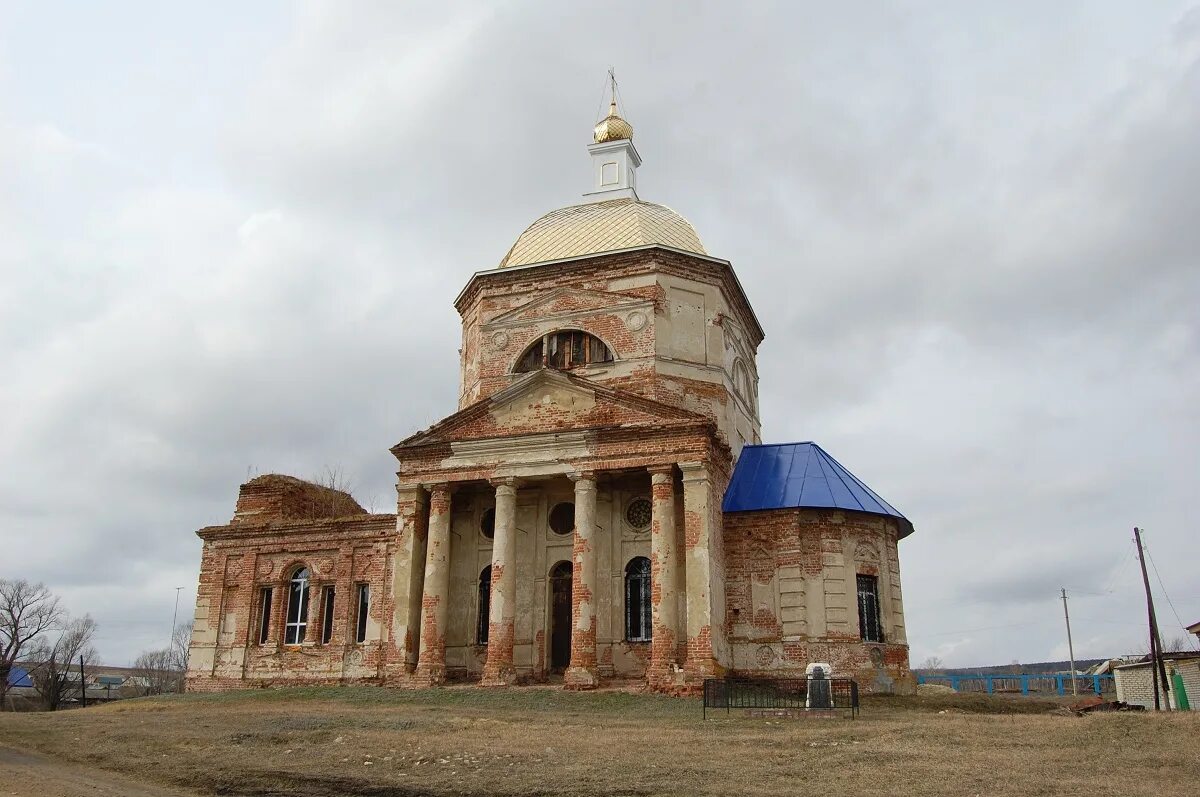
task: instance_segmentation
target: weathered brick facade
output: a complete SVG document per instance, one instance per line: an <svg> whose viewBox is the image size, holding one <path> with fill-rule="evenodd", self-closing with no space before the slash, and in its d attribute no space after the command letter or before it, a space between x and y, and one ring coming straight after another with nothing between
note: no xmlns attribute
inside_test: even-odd
<svg viewBox="0 0 1200 797"><path fill-rule="evenodd" d="M281 476L262 477L243 485L230 524L200 530L204 548L188 682L196 690L263 684L364 682L394 685L436 685L448 680L472 680L491 687L561 675L566 688L591 688L607 677L637 677L659 691L692 691L706 678L730 673L795 674L819 660L875 689L909 685L894 519L818 509L722 514L722 499L742 446L760 443L756 355L763 333L729 263L704 254L689 226L669 209L656 206L645 216L695 247L688 252L660 242L604 248L605 229L538 229L545 239L559 246L558 234L580 242L580 255L478 272L454 302L463 322L459 411L391 448L397 460L397 513L367 515L348 495ZM865 644L860 640L853 584L860 573L880 580L884 642ZM638 210L626 202L612 212Z"/></svg>

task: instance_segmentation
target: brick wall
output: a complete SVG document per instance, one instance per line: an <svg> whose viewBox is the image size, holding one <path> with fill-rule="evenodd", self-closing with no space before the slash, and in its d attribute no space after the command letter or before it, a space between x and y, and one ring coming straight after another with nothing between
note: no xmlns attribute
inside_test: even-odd
<svg viewBox="0 0 1200 797"><path fill-rule="evenodd" d="M309 520L287 519L290 514L315 512L320 506L338 514L359 506L348 496L286 477L261 477L243 486L238 517L226 526L210 527L197 532L204 542L187 682L191 692L253 685L303 683L379 682L383 678L392 612L390 575L395 552L395 515L369 515L360 510L348 517L328 517ZM310 572L306 636L302 645L283 644L290 578L301 566ZM355 642L356 585L369 584L370 596L366 642ZM328 643L320 642L324 616L323 589L329 585L335 589L332 636ZM261 595L264 587L273 589L267 641L260 644Z"/></svg>
<svg viewBox="0 0 1200 797"><path fill-rule="evenodd" d="M896 548L897 525L894 520L863 513L815 509L790 509L758 512L727 513L724 517L726 614L726 629L734 654L734 667L739 673L765 675L801 675L808 663L828 662L837 677L854 677L867 691L908 691L914 687L909 667ZM858 574L878 577L883 642L869 644L860 640L856 580Z"/></svg>

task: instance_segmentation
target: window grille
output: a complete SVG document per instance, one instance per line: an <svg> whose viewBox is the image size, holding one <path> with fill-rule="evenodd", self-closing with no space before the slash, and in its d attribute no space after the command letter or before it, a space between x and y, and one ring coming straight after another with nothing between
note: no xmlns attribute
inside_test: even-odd
<svg viewBox="0 0 1200 797"><path fill-rule="evenodd" d="M860 636L863 641L872 642L884 642L881 620L877 577L869 575L857 575L857 586Z"/></svg>
<svg viewBox="0 0 1200 797"><path fill-rule="evenodd" d="M547 335L533 343L524 353L518 361L515 372L528 372L544 367L559 369L568 369L601 363L613 362L614 357L611 351L601 340L590 334L579 330L564 330Z"/></svg>
<svg viewBox="0 0 1200 797"><path fill-rule="evenodd" d="M651 597L651 567L649 559L642 557L636 557L629 562L625 570L626 637L628 641L642 642L650 640L652 636Z"/></svg>
<svg viewBox="0 0 1200 797"><path fill-rule="evenodd" d="M482 570L479 577L478 590L478 613L476 629L476 644L481 645L486 645L489 639L490 617L490 604L491 578L492 569L490 565Z"/></svg>
<svg viewBox="0 0 1200 797"><path fill-rule="evenodd" d="M367 623L369 613L369 584L358 584L358 597L356 631L356 643L362 643L366 641Z"/></svg>
<svg viewBox="0 0 1200 797"><path fill-rule="evenodd" d="M293 575L290 581L289 595L285 631L285 644L301 644L305 641L308 610L309 586L309 570L301 566Z"/></svg>
<svg viewBox="0 0 1200 797"><path fill-rule="evenodd" d="M321 641L324 644L329 643L332 638L335 601L335 587L331 585L324 588Z"/></svg>
<svg viewBox="0 0 1200 797"><path fill-rule="evenodd" d="M273 590L269 587L265 587L260 590L260 616L259 639L259 644L265 644L269 641L270 627L270 620L272 605L272 598Z"/></svg>
<svg viewBox="0 0 1200 797"><path fill-rule="evenodd" d="M642 530L648 528L651 524L653 516L653 509L651 501L645 498L636 498L627 505L626 512L626 521L633 529Z"/></svg>

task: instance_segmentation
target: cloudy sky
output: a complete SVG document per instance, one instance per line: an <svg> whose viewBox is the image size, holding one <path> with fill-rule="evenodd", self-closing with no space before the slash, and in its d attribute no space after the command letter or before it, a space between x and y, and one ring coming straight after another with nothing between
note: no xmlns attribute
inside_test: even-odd
<svg viewBox="0 0 1200 797"><path fill-rule="evenodd" d="M759 358L765 440L815 440L908 515L918 532L900 545L912 657L968 665L1066 657L1059 587L1071 592L1076 656L1103 656L1143 648L1141 584L1130 540L1133 525L1147 527L1164 635L1181 633L1167 594L1185 623L1200 619L1195 498L1200 461L1200 15L1196 0L1102 2L734 4L396 3L0 3L0 576L42 580L99 621L101 658L118 665L168 638L176 591L190 615L200 559L195 528L227 520L246 475L343 470L364 506L392 511L393 443L452 411L456 399L458 323L451 301L473 271L493 267L528 222L589 188L587 145L607 67L614 64L642 157L642 197L672 205L693 222L711 253L732 261L768 334Z"/></svg>

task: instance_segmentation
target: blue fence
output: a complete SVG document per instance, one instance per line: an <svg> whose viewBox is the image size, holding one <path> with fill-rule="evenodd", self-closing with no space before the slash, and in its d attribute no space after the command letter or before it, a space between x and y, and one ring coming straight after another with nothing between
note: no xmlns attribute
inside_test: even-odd
<svg viewBox="0 0 1200 797"><path fill-rule="evenodd" d="M990 695L999 692L1028 694L1053 692L1059 695L1066 695L1070 689L1070 674L1030 674L1016 673L1010 674L948 675L922 674L917 675L917 684L934 683L945 684L960 692L985 692ZM1096 675L1076 675L1075 680L1081 692L1091 691L1098 695L1115 692L1114 676L1110 674Z"/></svg>

